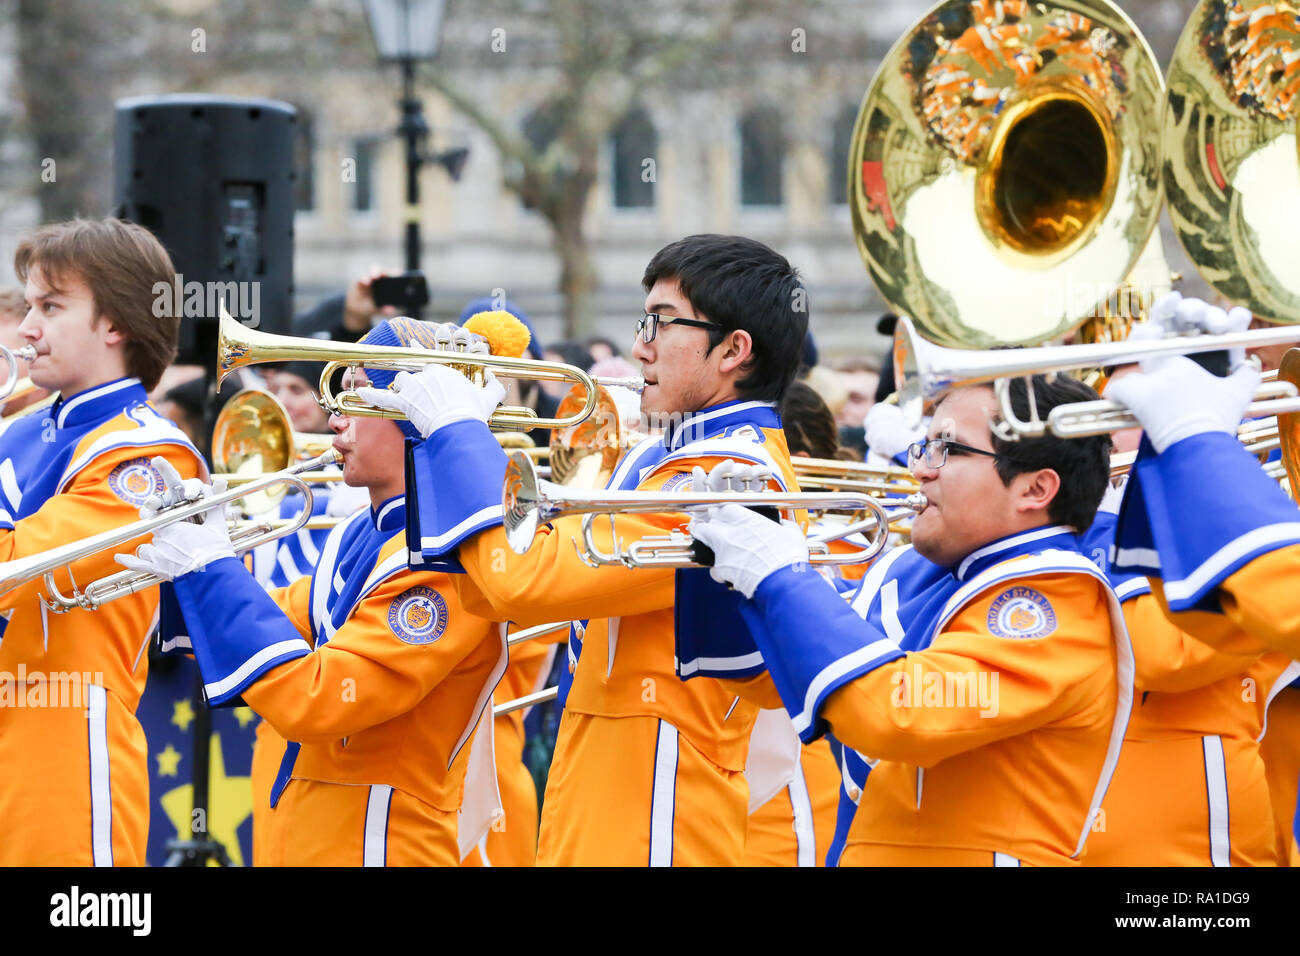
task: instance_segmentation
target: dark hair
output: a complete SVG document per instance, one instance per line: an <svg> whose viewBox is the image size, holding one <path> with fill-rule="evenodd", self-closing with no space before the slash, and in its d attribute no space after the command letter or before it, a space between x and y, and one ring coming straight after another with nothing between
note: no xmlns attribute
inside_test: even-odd
<svg viewBox="0 0 1300 956"><path fill-rule="evenodd" d="M543 352L550 351L560 356L563 363L578 367L586 371L594 364L594 359L584 344L574 341L566 340L545 345Z"/></svg>
<svg viewBox="0 0 1300 956"><path fill-rule="evenodd" d="M156 285L170 290L176 279L173 264L161 243L144 227L112 218L97 220L79 219L42 226L17 246L14 262L15 275L25 282L31 269L36 266L52 291L60 292L69 278L81 281L90 291L97 314L107 318L125 337L123 349L127 375L139 378L147 391L152 391L176 355L180 315L179 303L158 315Z"/></svg>
<svg viewBox="0 0 1300 956"><path fill-rule="evenodd" d="M735 387L743 398L779 402L799 368L808 327L807 294L797 272L785 258L761 242L738 236L702 234L685 237L661 249L646 267L642 282L647 293L659 279L675 279L698 315L721 326L720 330L709 330L710 352L732 331L748 331L753 342L752 355Z"/></svg>
<svg viewBox="0 0 1300 956"><path fill-rule="evenodd" d="M1069 525L1081 533L1090 527L1109 481L1111 444L1109 435L1075 438L1061 438L1049 433L1041 437L1006 441L993 434L992 447L1000 456L994 465L1005 486L1017 475L1041 469L1053 469L1060 477L1060 488L1048 507L1048 518L1055 523ZM1052 381L1042 375L1034 375L1032 380L1035 400L1039 416L1045 420L1052 409L1065 403L1097 400L1099 396L1091 387L1065 375L1057 375ZM1011 407L1017 417L1023 420L1029 416L1029 403L1024 379L1014 379L1010 386Z"/></svg>
<svg viewBox="0 0 1300 956"><path fill-rule="evenodd" d="M780 412L786 440L791 454L827 459L836 458L839 450L838 429L829 408L819 394L805 382L797 380L790 384L781 403Z"/></svg>

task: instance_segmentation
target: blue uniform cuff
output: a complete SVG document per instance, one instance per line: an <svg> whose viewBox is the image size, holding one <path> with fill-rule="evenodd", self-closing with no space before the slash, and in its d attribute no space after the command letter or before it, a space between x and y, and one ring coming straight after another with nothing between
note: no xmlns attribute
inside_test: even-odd
<svg viewBox="0 0 1300 956"><path fill-rule="evenodd" d="M414 566L416 553L426 559L439 557L455 550L463 540L485 529L502 523L501 497L508 458L485 423L474 420L462 420L439 429L423 441L407 444L407 538Z"/></svg>
<svg viewBox="0 0 1300 956"><path fill-rule="evenodd" d="M238 558L230 557L211 562L204 569L181 576L172 584L204 682L204 688L210 707L234 703L246 688L275 666L311 653L311 647L276 604L247 571Z"/></svg>
<svg viewBox="0 0 1300 956"><path fill-rule="evenodd" d="M674 616L676 645L677 674L682 681L699 676L720 678L743 679L762 673L766 667L741 610L746 600L742 594L712 579L707 569L684 569L676 571Z"/></svg>
<svg viewBox="0 0 1300 956"><path fill-rule="evenodd" d="M1300 511L1235 437L1221 432L1190 436L1158 454L1144 437L1120 510L1111 565L1112 575L1139 574L1161 579L1170 609L1219 611L1216 590L1223 581L1260 555L1300 542ZM1232 506L1223 505L1223 488L1232 489Z"/></svg>
<svg viewBox="0 0 1300 956"><path fill-rule="evenodd" d="M755 592L754 600L742 604L742 612L802 742L810 743L829 729L819 715L828 696L847 682L905 655L897 645L869 623L858 617L835 589L807 563L783 567L764 579Z"/></svg>

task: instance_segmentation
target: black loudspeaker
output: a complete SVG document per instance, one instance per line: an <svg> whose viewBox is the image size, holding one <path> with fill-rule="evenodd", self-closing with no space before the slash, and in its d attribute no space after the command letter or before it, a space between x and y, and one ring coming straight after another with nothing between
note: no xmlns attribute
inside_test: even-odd
<svg viewBox="0 0 1300 956"><path fill-rule="evenodd" d="M289 332L292 318L296 111L291 105L273 100L216 97L197 93L125 98L115 104L114 215L147 227L169 252L178 274L171 290L155 290L165 301L155 301L155 311L169 307L181 315L178 363L214 365L218 302L243 323L271 332Z"/></svg>

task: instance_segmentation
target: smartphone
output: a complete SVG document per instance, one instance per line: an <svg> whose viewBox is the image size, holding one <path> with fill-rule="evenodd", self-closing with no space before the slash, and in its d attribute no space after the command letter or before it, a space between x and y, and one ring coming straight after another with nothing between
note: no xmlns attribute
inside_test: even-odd
<svg viewBox="0 0 1300 956"><path fill-rule="evenodd" d="M393 306L398 308L414 309L427 305L430 300L427 282L424 274L418 270L394 276L376 278L371 283L371 294L376 307Z"/></svg>

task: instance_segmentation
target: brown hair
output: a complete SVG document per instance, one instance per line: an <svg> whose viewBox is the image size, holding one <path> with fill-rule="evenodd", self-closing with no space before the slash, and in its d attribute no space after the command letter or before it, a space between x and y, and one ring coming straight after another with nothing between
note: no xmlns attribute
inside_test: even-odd
<svg viewBox="0 0 1300 956"><path fill-rule="evenodd" d="M838 439L838 428L828 407L821 397L812 387L801 381L794 381L788 389L780 407L780 412L788 447L791 454L825 459L844 458L851 461L854 457L851 452L843 456Z"/></svg>
<svg viewBox="0 0 1300 956"><path fill-rule="evenodd" d="M174 286L175 269L165 249L149 231L138 225L111 218L100 220L79 219L42 226L16 248L14 270L19 279L25 282L32 268L39 268L43 281L56 293L70 278L84 282L92 296L97 319L104 316L125 336L124 351L126 374L140 379L146 391L155 388L163 371L176 358L180 308L168 308L162 316L155 315L156 285Z"/></svg>

